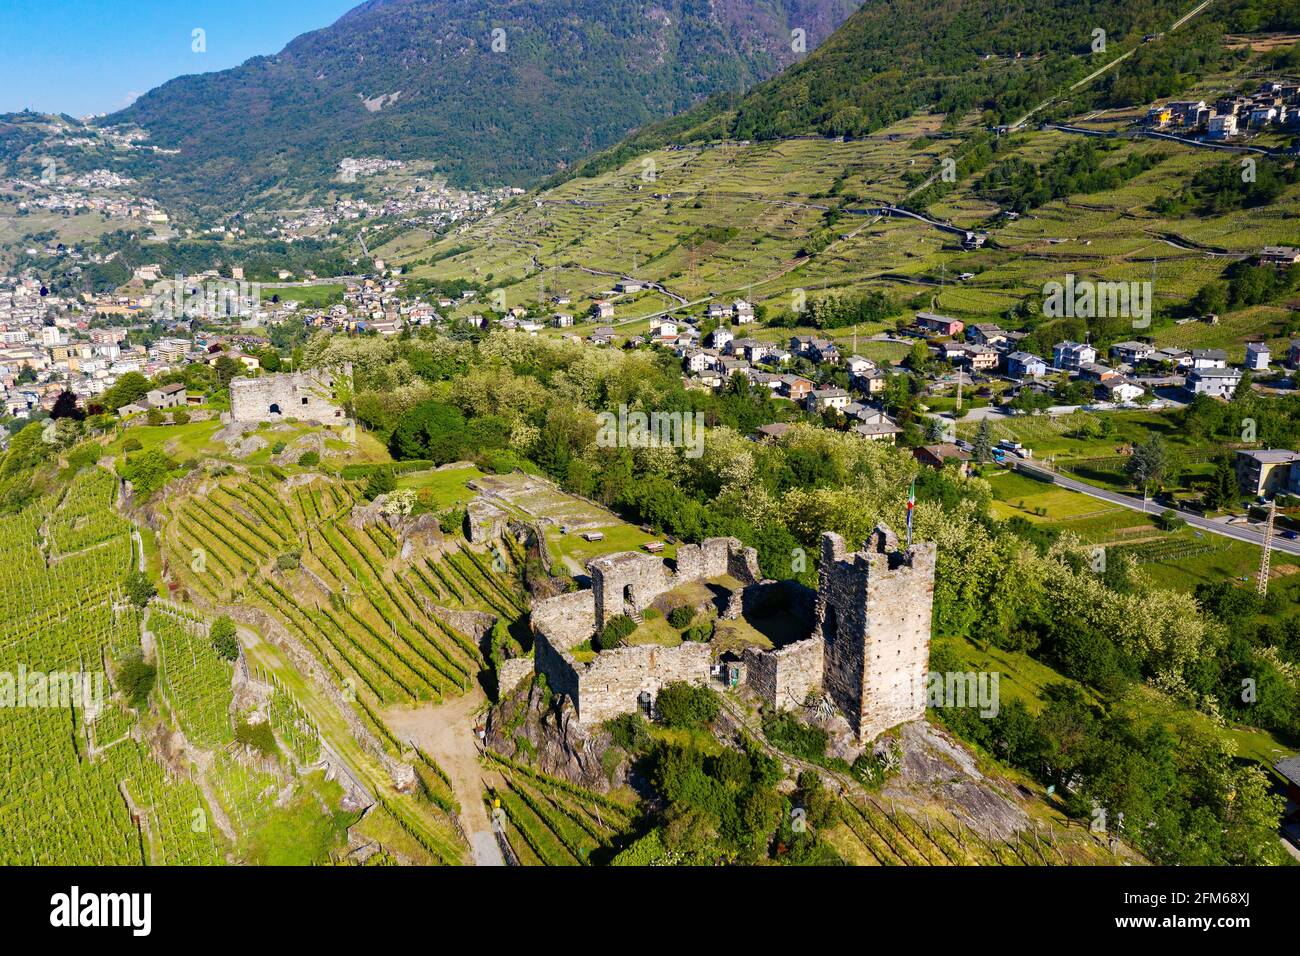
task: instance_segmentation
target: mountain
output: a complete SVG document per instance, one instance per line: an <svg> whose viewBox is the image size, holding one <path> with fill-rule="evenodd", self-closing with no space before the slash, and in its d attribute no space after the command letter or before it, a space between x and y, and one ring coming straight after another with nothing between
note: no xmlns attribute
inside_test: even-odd
<svg viewBox="0 0 1300 956"><path fill-rule="evenodd" d="M1265 0L1222 0L1203 9L1193 0L867 0L815 52L739 96L726 92L678 116L647 125L619 144L553 179L552 184L574 174L595 175L624 162L636 153L668 144L728 138L761 140L810 135L859 137L922 110L945 114L954 124L975 109L990 123L1013 123L1127 49L1138 52L1088 90L1143 88L1140 94L1105 101L1144 102L1146 96L1172 95L1204 71L1207 45L1222 53L1224 30L1283 29L1297 18L1271 8ZM1196 13L1174 34L1164 35L1175 22L1194 9ZM1096 50L1097 30L1104 31L1105 49Z"/></svg>
<svg viewBox="0 0 1300 956"><path fill-rule="evenodd" d="M802 30L810 51L856 7L852 0L460 0L369 0L324 29L297 37L279 55L254 58L232 70L175 78L104 121L138 124L149 132L152 144L180 154L153 157L141 172L155 182L161 199L183 208L224 207L279 187L308 188L329 181L344 156L433 160L455 185L525 185L611 144L645 123L682 111L723 90L740 92L804 55L794 49L791 30Z"/></svg>

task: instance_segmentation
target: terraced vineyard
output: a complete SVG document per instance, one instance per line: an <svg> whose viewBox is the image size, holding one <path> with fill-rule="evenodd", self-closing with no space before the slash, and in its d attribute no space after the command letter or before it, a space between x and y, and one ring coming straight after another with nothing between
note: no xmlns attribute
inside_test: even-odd
<svg viewBox="0 0 1300 956"><path fill-rule="evenodd" d="M889 866L960 865L1044 865L1061 862L1054 846L1029 839L1002 841L984 838L974 831L953 821L929 818L919 820L905 811L887 808L876 800L857 796L841 801L841 824L836 831L835 846L854 863Z"/></svg>
<svg viewBox="0 0 1300 956"><path fill-rule="evenodd" d="M129 524L110 511L116 480L97 468L78 477L58 500L43 499L14 515L0 518L0 598L7 610L0 625L0 672L81 673L103 681L103 707L32 705L0 708L0 777L24 785L4 788L0 797L0 864L209 864L222 862L224 852L212 828L196 831L192 824L196 811L208 812L203 795L193 783L163 768L137 733L140 718L115 695L109 676L115 661L129 649L140 647L140 616L121 599L120 586L135 562Z"/></svg>
<svg viewBox="0 0 1300 956"><path fill-rule="evenodd" d="M524 614L528 606L517 585L524 552L513 540L483 554L449 538L437 554L418 547L403 559L403 543L387 524L354 522L350 517L360 495L357 484L321 477L287 489L276 485L268 471L212 479L167 504L163 543L166 567L188 596L208 607L254 608L264 613L322 663L335 683L354 701L359 716L381 741L390 738L377 713L386 706L440 701L470 689L485 661L473 638L453 622L459 611L476 611L513 621Z"/></svg>
<svg viewBox="0 0 1300 956"><path fill-rule="evenodd" d="M148 627L155 638L158 663L158 681L186 736L192 743L205 748L217 748L234 740L230 712L233 696L231 690L232 666L217 655L208 637L208 626L195 618L189 618L174 611L150 608Z"/></svg>
<svg viewBox="0 0 1300 956"><path fill-rule="evenodd" d="M484 764L500 776L502 782L485 796L490 813L502 826L511 849L521 864L555 866L589 865L599 851L611 849L616 838L630 829L634 814L627 806L610 798L527 768L488 750Z"/></svg>

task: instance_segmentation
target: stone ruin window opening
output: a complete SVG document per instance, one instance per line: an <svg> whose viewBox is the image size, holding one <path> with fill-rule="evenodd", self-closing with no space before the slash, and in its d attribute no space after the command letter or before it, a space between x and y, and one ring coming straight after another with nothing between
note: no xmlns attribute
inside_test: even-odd
<svg viewBox="0 0 1300 956"><path fill-rule="evenodd" d="M623 598L626 609L635 611L635 603L632 584L624 585L623 592Z"/></svg>
<svg viewBox="0 0 1300 956"><path fill-rule="evenodd" d="M825 642L829 644L835 643L837 637L838 627L837 611L834 605L827 605L823 628L823 637Z"/></svg>
<svg viewBox="0 0 1300 956"><path fill-rule="evenodd" d="M278 403L272 403L269 407L269 414L280 414L281 410Z"/></svg>
<svg viewBox="0 0 1300 956"><path fill-rule="evenodd" d="M302 405L307 405L309 400L307 397L303 397L301 400Z"/></svg>

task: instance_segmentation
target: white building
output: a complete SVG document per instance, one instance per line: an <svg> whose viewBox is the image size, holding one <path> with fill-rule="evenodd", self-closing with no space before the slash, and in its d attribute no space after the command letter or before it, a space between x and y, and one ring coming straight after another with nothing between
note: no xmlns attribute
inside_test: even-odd
<svg viewBox="0 0 1300 956"><path fill-rule="evenodd" d="M1222 369L1212 368L1201 370L1194 369L1187 377L1187 388L1195 395L1208 395L1215 398L1226 399L1231 398L1241 380L1242 372L1235 369Z"/></svg>
<svg viewBox="0 0 1300 956"><path fill-rule="evenodd" d="M1247 343L1246 348L1246 356L1245 367L1252 371L1265 371L1269 368L1271 353L1267 343Z"/></svg>

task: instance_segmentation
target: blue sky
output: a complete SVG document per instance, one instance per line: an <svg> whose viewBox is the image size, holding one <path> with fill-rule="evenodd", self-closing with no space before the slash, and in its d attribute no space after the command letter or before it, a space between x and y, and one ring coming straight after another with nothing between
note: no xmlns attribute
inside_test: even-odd
<svg viewBox="0 0 1300 956"><path fill-rule="evenodd" d="M137 96L175 76L230 68L253 56L278 52L294 36L328 25L361 0L0 0L0 113L28 108L43 112L64 112L76 116L119 110ZM206 52L194 52L192 38L195 28L205 30Z"/></svg>

